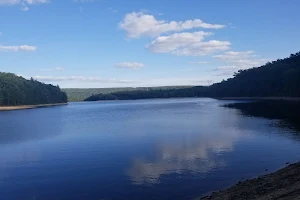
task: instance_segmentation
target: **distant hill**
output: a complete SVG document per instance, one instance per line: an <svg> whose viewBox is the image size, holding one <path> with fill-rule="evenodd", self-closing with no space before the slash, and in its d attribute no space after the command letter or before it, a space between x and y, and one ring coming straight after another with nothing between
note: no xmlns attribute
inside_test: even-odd
<svg viewBox="0 0 300 200"><path fill-rule="evenodd" d="M117 100L135 99L158 98L189 97L300 97L300 52L290 55L290 57L283 59L278 59L277 61L269 62L260 67L237 71L233 77L219 83L214 84L210 86L181 88L154 89L127 91L118 91L107 94L100 92L93 95L85 99L86 101L109 100Z"/></svg>
<svg viewBox="0 0 300 200"><path fill-rule="evenodd" d="M62 91L63 91L67 94L69 101L82 101L93 95L98 94L109 94L117 92L140 91L146 91L156 89L161 89L165 90L170 89L175 89L188 88L193 86L164 86L162 87L133 87L113 88L63 88Z"/></svg>
<svg viewBox="0 0 300 200"><path fill-rule="evenodd" d="M93 95L84 100L86 101L90 101L107 100L130 100L143 99L164 98L173 98L194 97L207 97L206 93L207 87L201 86L196 86L198 87L178 88L172 88L168 89L164 88L151 88L147 90L124 91L121 91L108 94L101 94L103 93Z"/></svg>
<svg viewBox="0 0 300 200"><path fill-rule="evenodd" d="M65 93L61 91L59 87L47 84L42 83L32 79L28 80L24 78L11 73L4 73L0 72L0 106L4 106L27 105L47 104L60 103L64 103L68 101L67 97Z"/></svg>

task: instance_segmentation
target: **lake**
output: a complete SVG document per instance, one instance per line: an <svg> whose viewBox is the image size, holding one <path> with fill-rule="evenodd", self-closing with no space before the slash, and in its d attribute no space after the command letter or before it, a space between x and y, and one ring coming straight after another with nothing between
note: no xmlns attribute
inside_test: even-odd
<svg viewBox="0 0 300 200"><path fill-rule="evenodd" d="M205 98L190 98L185 99L172 99L70 103L66 106L14 111L0 112L0 200L81 200L85 199L98 200L125 199L194 199L209 192L227 187L243 179L252 178L278 169L285 166L287 162L298 162L300 155L300 137L294 128L287 126L281 126L280 120L246 115L239 109L223 107L221 105L243 101L222 101Z"/></svg>

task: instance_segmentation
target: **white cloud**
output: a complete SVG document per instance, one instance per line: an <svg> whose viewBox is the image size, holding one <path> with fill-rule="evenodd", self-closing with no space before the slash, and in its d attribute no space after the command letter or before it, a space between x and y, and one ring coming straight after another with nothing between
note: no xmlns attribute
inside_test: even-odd
<svg viewBox="0 0 300 200"><path fill-rule="evenodd" d="M215 75L220 76L229 76L233 75L234 72L238 71L239 68L237 66L233 65L229 65L225 66L222 66L218 67L212 71L216 71L218 73Z"/></svg>
<svg viewBox="0 0 300 200"><path fill-rule="evenodd" d="M119 23L119 27L127 32L128 37L134 38L138 38L142 36L148 36L153 37L161 35L162 33L173 32L183 31L184 30L197 28L218 29L223 28L224 25L206 23L199 19L190 20L182 21L173 21L169 22L164 20L158 20L152 15L141 12L133 12L125 15L124 20Z"/></svg>
<svg viewBox="0 0 300 200"><path fill-rule="evenodd" d="M181 77L163 78L159 78L147 79L140 81L139 80L140 84L139 86L180 86L202 85L210 85L212 82L211 78L206 76L199 77L199 76L197 77L187 77L185 78Z"/></svg>
<svg viewBox="0 0 300 200"><path fill-rule="evenodd" d="M91 88L104 87L124 87L122 86L131 87L145 87L168 86L173 86L175 85L180 86L187 85L185 86L198 85L210 85L213 81L208 76L186 77L187 78L180 77L154 78L150 79L144 78L131 79L121 78L117 79L113 78L89 77L90 76L45 76L41 75L33 76L29 76L23 75L23 77L29 79L32 77L40 81L53 84L58 84L62 87L68 88L69 87L74 88L80 87L84 88L87 87Z"/></svg>
<svg viewBox="0 0 300 200"><path fill-rule="evenodd" d="M35 46L24 45L18 46L6 46L0 45L0 51L16 51L14 52L21 51L36 51L37 47Z"/></svg>
<svg viewBox="0 0 300 200"><path fill-rule="evenodd" d="M205 38L203 37L211 35L213 34L209 32L198 31L200 32L187 33L189 32L181 33L176 33L169 36L161 36L156 38L151 44L147 46L147 48L154 52L161 53L167 53L175 50L183 46L189 45L200 42Z"/></svg>
<svg viewBox="0 0 300 200"><path fill-rule="evenodd" d="M10 5L25 4L31 5L38 4L48 3L51 1L49 0L0 0L0 5Z"/></svg>
<svg viewBox="0 0 300 200"><path fill-rule="evenodd" d="M73 2L77 2L81 3L88 2L92 2L96 0L73 0Z"/></svg>
<svg viewBox="0 0 300 200"><path fill-rule="evenodd" d="M239 52L233 51L229 51L222 54L213 56L213 57L218 59L228 64L229 64L242 68L254 67L258 67L259 65L264 64L267 60L265 59L257 58L253 51L247 51Z"/></svg>
<svg viewBox="0 0 300 200"><path fill-rule="evenodd" d="M55 70L59 71L63 71L65 69L61 67L56 67Z"/></svg>
<svg viewBox="0 0 300 200"><path fill-rule="evenodd" d="M133 83L133 81L129 80L124 80L110 79L106 79L95 77L74 76L65 76L61 77L51 76L35 76L32 78L39 80L39 81L50 82L67 81L71 81L88 82L92 82L109 83L119 83L126 84Z"/></svg>
<svg viewBox="0 0 300 200"><path fill-rule="evenodd" d="M216 75L224 76L231 75L239 70L242 70L254 67L258 67L266 63L268 59L258 58L257 54L256 56L253 51L245 51L239 52L233 51L229 51L222 54L213 56L215 58L220 60L226 64L217 68L213 71L217 71L219 73Z"/></svg>
<svg viewBox="0 0 300 200"><path fill-rule="evenodd" d="M162 36L158 37L150 44L146 47L151 51L157 53L169 53L182 56L201 56L210 54L216 52L221 51L228 50L230 46L230 42L226 41L211 40L206 42L203 42L204 37L212 35L212 33L208 32L198 31L200 32L196 32L188 33L187 32L181 33L176 33L169 36Z"/></svg>
<svg viewBox="0 0 300 200"><path fill-rule="evenodd" d="M22 2L26 3L30 5L35 4L39 4L48 3L51 1L49 0L20 0L20 2Z"/></svg>
<svg viewBox="0 0 300 200"><path fill-rule="evenodd" d="M176 50L176 51L173 53L177 55L190 56L202 56L221 51L228 50L231 43L227 41L226 41L210 40L212 41L205 42L201 42L189 45L181 49Z"/></svg>
<svg viewBox="0 0 300 200"><path fill-rule="evenodd" d="M123 62L121 63L117 63L115 66L119 68L125 68L134 69L138 69L144 67L144 64L143 63L135 62Z"/></svg>
<svg viewBox="0 0 300 200"><path fill-rule="evenodd" d="M236 66L221 66L216 69L221 70L225 69L224 70L236 69Z"/></svg>
<svg viewBox="0 0 300 200"><path fill-rule="evenodd" d="M56 67L56 68L43 69L39 70L45 72L60 71L63 71L65 69L61 67Z"/></svg>
<svg viewBox="0 0 300 200"><path fill-rule="evenodd" d="M206 64L209 62L205 61L195 61L191 62L188 62L188 64L194 64L199 65Z"/></svg>
<svg viewBox="0 0 300 200"><path fill-rule="evenodd" d="M0 5L9 5L20 4L21 0L0 0Z"/></svg>
<svg viewBox="0 0 300 200"><path fill-rule="evenodd" d="M118 11L118 10L111 7L110 7L107 9L113 13L117 13Z"/></svg>
<svg viewBox="0 0 300 200"><path fill-rule="evenodd" d="M8 6L17 5L21 5L21 10L24 11L28 11L29 9L28 5L35 5L39 4L50 3L50 0L0 0L0 6Z"/></svg>
<svg viewBox="0 0 300 200"><path fill-rule="evenodd" d="M228 51L224 53L224 54L212 56L215 58L217 58L225 60L234 60L244 58L252 57L256 56L252 54L255 52L251 51L246 51L240 52L232 51Z"/></svg>
<svg viewBox="0 0 300 200"><path fill-rule="evenodd" d="M28 11L29 9L29 7L28 6L24 6L24 4L21 8L22 11Z"/></svg>

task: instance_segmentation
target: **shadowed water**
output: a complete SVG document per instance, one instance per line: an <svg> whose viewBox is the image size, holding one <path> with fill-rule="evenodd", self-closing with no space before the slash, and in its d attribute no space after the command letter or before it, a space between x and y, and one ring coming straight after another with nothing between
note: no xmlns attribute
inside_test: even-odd
<svg viewBox="0 0 300 200"><path fill-rule="evenodd" d="M235 109L220 106L235 101L221 101L210 99L193 99L181 99L122 101L83 103L71 103L67 106L29 110L0 112L0 199L11 200L19 199L26 200L39 199L43 200L98 199L192 199L212 191L226 187L244 178L249 178L266 173L266 169L272 171L284 166L286 162L295 162L299 160L300 151L299 138L295 129L291 129L288 125L281 127L279 119L269 119L246 114L241 108Z"/></svg>

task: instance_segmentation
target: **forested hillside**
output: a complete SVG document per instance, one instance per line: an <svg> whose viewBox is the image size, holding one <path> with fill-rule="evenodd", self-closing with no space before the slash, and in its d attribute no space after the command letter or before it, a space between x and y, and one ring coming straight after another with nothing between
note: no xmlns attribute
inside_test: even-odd
<svg viewBox="0 0 300 200"><path fill-rule="evenodd" d="M86 101L110 100L130 100L141 99L162 98L170 98L191 97L203 97L207 96L207 87L199 86L195 87L194 87L175 89L160 89L152 88L147 90L125 91L116 92L108 94L99 94L93 95L86 99Z"/></svg>
<svg viewBox="0 0 300 200"><path fill-rule="evenodd" d="M120 100L133 99L158 98L187 97L300 97L300 52L290 55L290 57L283 59L278 59L277 61L269 62L262 66L245 70L241 70L235 73L233 78L229 78L228 80L205 87L198 86L198 87L183 88L177 89L170 89L164 90L158 89L131 91L114 92L109 94L96 94L86 99L86 101L107 100L111 100L116 99Z"/></svg>
<svg viewBox="0 0 300 200"><path fill-rule="evenodd" d="M69 101L82 101L95 94L104 94L104 95L113 93L118 92L139 91L157 90L161 90L176 89L189 88L193 86L164 86L162 87L131 87L111 88L63 88L62 91L66 92Z"/></svg>
<svg viewBox="0 0 300 200"><path fill-rule="evenodd" d="M269 62L262 66L261 67L238 71L234 76L234 77L220 83L214 84L209 87L209 95L215 97L272 97L276 96L293 97L300 97L300 52L297 53L289 55L290 57L283 59L278 59L277 61Z"/></svg>
<svg viewBox="0 0 300 200"><path fill-rule="evenodd" d="M47 84L42 83L32 79L28 80L24 78L11 73L0 73L0 106L28 105L44 104L57 103L64 103L68 101L67 97L65 93L61 91L59 87Z"/></svg>
<svg viewBox="0 0 300 200"><path fill-rule="evenodd" d="M107 100L145 99L152 98L196 97L300 97L300 51L284 59L279 59L275 61L267 63L261 67L238 71L233 78L209 86L185 87L162 87L130 88L75 89L65 89L66 93L61 91L59 87L42 83L32 79L28 80L10 73L0 73L0 105L29 105L67 102L67 93L72 101L81 101L85 99L86 101Z"/></svg>

